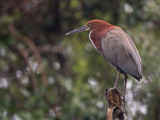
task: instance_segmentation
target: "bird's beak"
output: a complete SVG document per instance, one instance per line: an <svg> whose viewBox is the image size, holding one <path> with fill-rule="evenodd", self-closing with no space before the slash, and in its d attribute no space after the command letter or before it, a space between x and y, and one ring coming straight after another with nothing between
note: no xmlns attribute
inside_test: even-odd
<svg viewBox="0 0 160 120"><path fill-rule="evenodd" d="M66 33L65 35L69 35L80 32L87 31L90 29L89 26L85 25L79 28Z"/></svg>

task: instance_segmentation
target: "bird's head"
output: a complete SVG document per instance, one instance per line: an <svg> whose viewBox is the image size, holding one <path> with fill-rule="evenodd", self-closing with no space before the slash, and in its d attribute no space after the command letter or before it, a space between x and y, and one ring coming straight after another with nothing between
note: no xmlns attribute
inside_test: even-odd
<svg viewBox="0 0 160 120"><path fill-rule="evenodd" d="M77 29L71 31L65 34L65 35L69 35L80 32L94 30L99 30L105 28L107 28L112 25L104 21L100 20L92 20L88 22L83 26Z"/></svg>

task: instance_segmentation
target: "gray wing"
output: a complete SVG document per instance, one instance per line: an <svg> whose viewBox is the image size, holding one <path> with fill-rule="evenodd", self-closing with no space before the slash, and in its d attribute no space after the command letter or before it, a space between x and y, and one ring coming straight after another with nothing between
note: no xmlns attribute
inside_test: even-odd
<svg viewBox="0 0 160 120"><path fill-rule="evenodd" d="M115 67L121 70L126 73L131 75L136 78L141 78L142 70L141 63L141 59L139 55L138 51L135 46L133 42L129 36L121 29L117 27L116 28L107 32L107 37L103 39L102 40L102 49L105 57L109 62L111 64Z"/></svg>

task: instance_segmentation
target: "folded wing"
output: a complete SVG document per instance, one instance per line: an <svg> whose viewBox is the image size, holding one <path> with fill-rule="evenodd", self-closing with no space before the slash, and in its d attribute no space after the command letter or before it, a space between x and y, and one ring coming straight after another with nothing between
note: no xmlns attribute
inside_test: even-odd
<svg viewBox="0 0 160 120"><path fill-rule="evenodd" d="M138 80L141 78L142 78L142 74L141 59L139 55L138 51L130 37L121 29L117 27L116 28L107 32L107 37L102 39L102 49L105 57L109 62L111 64L119 70L124 73L129 74L134 77Z"/></svg>

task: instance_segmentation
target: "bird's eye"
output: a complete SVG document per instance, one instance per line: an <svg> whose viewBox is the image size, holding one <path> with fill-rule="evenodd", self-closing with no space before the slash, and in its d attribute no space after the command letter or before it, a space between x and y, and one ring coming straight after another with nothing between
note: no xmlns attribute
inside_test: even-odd
<svg viewBox="0 0 160 120"><path fill-rule="evenodd" d="M88 27L90 27L90 24L87 24Z"/></svg>

